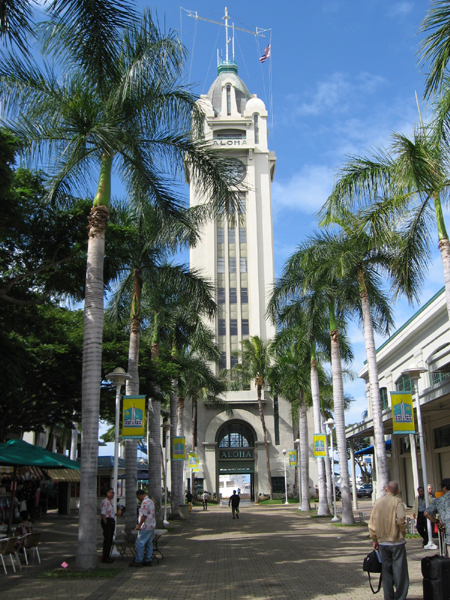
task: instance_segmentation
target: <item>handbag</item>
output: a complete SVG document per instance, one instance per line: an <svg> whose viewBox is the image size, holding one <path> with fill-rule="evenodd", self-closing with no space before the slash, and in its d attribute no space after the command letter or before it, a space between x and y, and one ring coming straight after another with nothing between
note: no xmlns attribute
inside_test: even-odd
<svg viewBox="0 0 450 600"><path fill-rule="evenodd" d="M369 584L374 595L379 592L381 588L382 580L382 567L381 560L379 554L376 550L372 550L364 559L363 564L363 571L367 572L369 577ZM378 589L375 591L372 585L371 578L371 573L378 573L380 574L378 586Z"/></svg>

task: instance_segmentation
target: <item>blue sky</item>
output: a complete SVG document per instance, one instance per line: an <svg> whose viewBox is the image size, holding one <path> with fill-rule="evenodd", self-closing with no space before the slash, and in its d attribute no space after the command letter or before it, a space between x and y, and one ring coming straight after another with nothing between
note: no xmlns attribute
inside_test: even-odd
<svg viewBox="0 0 450 600"><path fill-rule="evenodd" d="M207 19L221 21L226 3L231 18L230 24L254 31L256 27L272 30L257 40L252 35L236 32L235 55L240 75L250 91L264 100L269 111L269 146L277 155L276 175L272 190L274 226L275 270L279 275L285 261L307 235L318 228L314 215L331 192L335 171L348 155L363 154L371 148L387 143L391 131L410 133L419 116L414 92L422 99L425 75L419 70L416 53L421 39L417 30L429 7L429 2L417 1L369 0L359 2L346 0L248 1L184 0L184 7ZM179 31L190 57L186 65L186 80L193 84L196 94L206 93L215 77L217 49L224 53L225 28L188 17L178 2L167 0L153 3L138 2L140 8L146 6L157 12L160 23ZM359 420L366 405L364 383L358 379L345 385L346 391L355 397L355 402L345 418L348 424ZM421 296L425 303L443 284L442 264L437 253ZM349 331L356 358L353 367L357 372L362 368L365 352L362 330L354 323ZM417 308L409 308L405 302L399 302L395 309L396 327L401 326ZM273 56L261 66L258 58L270 40Z"/></svg>

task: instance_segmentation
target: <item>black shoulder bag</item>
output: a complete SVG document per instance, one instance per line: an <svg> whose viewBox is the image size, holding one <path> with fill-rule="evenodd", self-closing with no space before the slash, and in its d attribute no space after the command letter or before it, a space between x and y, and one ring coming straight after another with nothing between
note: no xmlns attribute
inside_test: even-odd
<svg viewBox="0 0 450 600"><path fill-rule="evenodd" d="M369 584L374 595L379 592L381 588L382 580L382 576L381 574L382 570L382 566L377 553L374 549L364 558L363 565L363 571L367 572L369 577ZM372 585L371 578L371 573L380 574L379 580L378 589L375 591Z"/></svg>

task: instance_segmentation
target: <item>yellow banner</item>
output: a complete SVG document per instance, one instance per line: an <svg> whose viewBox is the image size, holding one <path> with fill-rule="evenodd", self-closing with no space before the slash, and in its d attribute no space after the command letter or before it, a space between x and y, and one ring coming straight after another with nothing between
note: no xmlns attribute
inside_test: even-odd
<svg viewBox="0 0 450 600"><path fill-rule="evenodd" d="M393 434L414 434L415 432L414 414L413 407L413 398L411 393L397 392L390 392L392 408L393 428Z"/></svg>
<svg viewBox="0 0 450 600"><path fill-rule="evenodd" d="M192 467L192 471L193 473L195 472L199 472L199 462L197 461L195 465L195 466Z"/></svg>
<svg viewBox="0 0 450 600"><path fill-rule="evenodd" d="M172 447L173 451L173 460L185 460L185 438L183 437L174 437L173 439L173 443Z"/></svg>
<svg viewBox="0 0 450 600"><path fill-rule="evenodd" d="M194 468L197 464L197 452L191 452L189 453L188 454L188 464L189 468Z"/></svg>
<svg viewBox="0 0 450 600"><path fill-rule="evenodd" d="M145 396L123 396L123 411L122 434L122 439L141 439L146 436L145 427Z"/></svg>
<svg viewBox="0 0 450 600"><path fill-rule="evenodd" d="M313 440L314 456L317 457L322 457L326 456L326 451L327 447L326 442L326 438L325 434L313 434Z"/></svg>
<svg viewBox="0 0 450 600"><path fill-rule="evenodd" d="M289 450L288 453L289 467L296 467L297 465L297 451L295 450Z"/></svg>

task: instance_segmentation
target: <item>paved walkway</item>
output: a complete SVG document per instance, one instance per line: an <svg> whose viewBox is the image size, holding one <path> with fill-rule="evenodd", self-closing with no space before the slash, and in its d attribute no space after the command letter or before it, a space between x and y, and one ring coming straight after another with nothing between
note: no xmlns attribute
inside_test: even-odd
<svg viewBox="0 0 450 600"><path fill-rule="evenodd" d="M173 531L162 539L161 545L165 558L150 568L134 569L128 567L129 558L117 559L113 565L119 572L114 579L92 580L43 579L36 576L41 572L57 567L65 560L70 566L74 565L77 528L77 518L50 515L37 524L36 530L43 531L41 551L42 565L34 564L16 575L0 573L0 600L38 600L42 599L75 600L195 600L245 600L250 599L303 600L344 599L365 600L373 597L361 565L363 558L371 548L366 527L335 527L327 520L311 518L297 510L297 506L271 506L243 505L240 520L233 520L229 507L209 506L207 512L196 506L188 521L174 522ZM420 574L421 540L408 540L407 547L411 583L408 600L422 600L422 579ZM371 505L363 503L363 510L368 516ZM101 548L101 531L98 527L98 547Z"/></svg>

